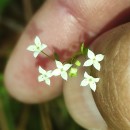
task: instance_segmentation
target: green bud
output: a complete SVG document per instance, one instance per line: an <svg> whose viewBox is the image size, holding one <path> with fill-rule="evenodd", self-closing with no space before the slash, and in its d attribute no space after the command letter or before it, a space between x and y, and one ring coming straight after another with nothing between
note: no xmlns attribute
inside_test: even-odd
<svg viewBox="0 0 130 130"><path fill-rule="evenodd" d="M84 55L86 55L88 51L88 48L85 48L84 42L83 44L82 42L80 49L81 53Z"/></svg>
<svg viewBox="0 0 130 130"><path fill-rule="evenodd" d="M80 49L80 50L83 55L84 49L84 43L82 43Z"/></svg>
<svg viewBox="0 0 130 130"><path fill-rule="evenodd" d="M80 65L81 67L81 63L78 59L75 63L75 65L79 67Z"/></svg>
<svg viewBox="0 0 130 130"><path fill-rule="evenodd" d="M76 77L77 75L78 69L76 68L71 68L69 72L69 76L72 77Z"/></svg>

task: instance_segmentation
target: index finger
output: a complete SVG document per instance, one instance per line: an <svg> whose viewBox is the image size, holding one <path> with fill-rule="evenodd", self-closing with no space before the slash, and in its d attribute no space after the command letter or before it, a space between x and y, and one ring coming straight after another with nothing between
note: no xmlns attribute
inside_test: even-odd
<svg viewBox="0 0 130 130"><path fill-rule="evenodd" d="M51 56L54 49L63 59L69 58L72 54L78 50L81 42L87 43L97 36L102 32L107 29L117 25L124 20L125 16L127 16L129 11L129 0L120 0L118 1L114 0L107 1L109 0L98 0L100 1L95 0L91 1L87 0L70 0L72 1L66 0L48 0L45 4L37 13L33 18L25 30L20 38L16 47L11 56L6 68L5 73L5 83L8 90L11 95L21 101L28 103L33 103L44 102L49 100L57 96L61 93L63 84L62 80L58 77L57 79L52 79L52 86L48 87L44 84L39 84L37 81L38 72L37 71L38 66L41 65L46 69L52 69L55 67L54 62L49 60L45 58L38 60L34 59L31 54L26 51L26 47L33 42L34 37L37 35L41 38L41 40L49 46L49 50L48 51ZM38 93L41 91L41 94Z"/></svg>

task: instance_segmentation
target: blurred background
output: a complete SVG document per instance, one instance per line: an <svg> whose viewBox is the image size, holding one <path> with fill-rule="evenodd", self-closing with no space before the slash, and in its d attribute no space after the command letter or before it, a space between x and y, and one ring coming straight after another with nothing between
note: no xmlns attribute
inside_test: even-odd
<svg viewBox="0 0 130 130"><path fill-rule="evenodd" d="M19 102L9 96L4 86L3 79L3 74L5 67L7 61L17 41L26 25L32 16L40 7L45 1L46 0L0 0L0 130L84 130L74 122L67 111L64 102L63 97L61 96L54 100L45 104L30 105Z"/></svg>

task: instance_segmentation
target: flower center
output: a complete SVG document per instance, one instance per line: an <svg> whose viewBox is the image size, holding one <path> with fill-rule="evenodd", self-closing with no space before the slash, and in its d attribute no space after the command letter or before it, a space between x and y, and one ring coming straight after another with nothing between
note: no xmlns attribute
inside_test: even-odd
<svg viewBox="0 0 130 130"><path fill-rule="evenodd" d="M92 78L91 79L90 77L89 82L92 82Z"/></svg>
<svg viewBox="0 0 130 130"><path fill-rule="evenodd" d="M61 71L64 71L62 67Z"/></svg>
<svg viewBox="0 0 130 130"><path fill-rule="evenodd" d="M37 46L37 50L41 49L39 48L41 47Z"/></svg>
<svg viewBox="0 0 130 130"><path fill-rule="evenodd" d="M44 77L45 78L49 77L45 74Z"/></svg>
<svg viewBox="0 0 130 130"><path fill-rule="evenodd" d="M93 60L94 61L96 61L95 57Z"/></svg>

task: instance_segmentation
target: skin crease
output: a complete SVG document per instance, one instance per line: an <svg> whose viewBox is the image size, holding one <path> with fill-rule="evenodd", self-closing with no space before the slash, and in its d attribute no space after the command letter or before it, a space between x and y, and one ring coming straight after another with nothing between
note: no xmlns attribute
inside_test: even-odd
<svg viewBox="0 0 130 130"><path fill-rule="evenodd" d="M83 41L87 44L101 33L111 28L127 21L127 16L129 16L130 10L130 0L98 0L100 1L95 0L91 1L87 0L48 0L45 4L32 19L19 40L17 45L12 54L6 68L5 73L5 81L6 87L10 94L15 98L20 101L27 103L35 103L44 102L50 100L59 95L62 91L64 84L60 78L53 78L52 81L53 85L51 87L47 87L44 83L38 83L37 80L38 72L37 70L39 65L42 65L46 70L50 69L54 69L55 66L53 61L48 61L46 57L41 57L41 56L36 59L33 58L32 53L26 51L27 46L32 43L35 36L38 35L44 43L48 44L48 49L44 50L50 54L51 56L53 51L57 51L62 56L62 60L66 59L79 49L79 43L83 42ZM93 100L90 90L86 89L80 90L73 86L74 80L70 85L64 87L64 92L66 103L70 113L77 122L86 129L89 128L94 130L101 129L105 130L106 126L105 121L107 122L108 126L112 129L116 128L116 119L114 124L111 123L109 114L103 114L106 112L101 113L105 120L104 122ZM70 106L75 105L74 100L71 100L72 96L69 92L68 86L71 86L72 88L71 92L75 91L79 97L79 98L76 104L79 109L73 113ZM81 107L84 107L84 110L82 111ZM100 111L100 106L97 102ZM89 113L89 116L84 113ZM114 119L114 112L112 115ZM84 94L81 92L83 90Z"/></svg>

